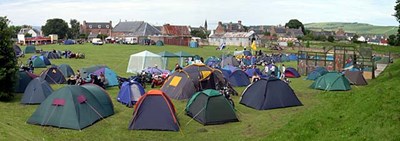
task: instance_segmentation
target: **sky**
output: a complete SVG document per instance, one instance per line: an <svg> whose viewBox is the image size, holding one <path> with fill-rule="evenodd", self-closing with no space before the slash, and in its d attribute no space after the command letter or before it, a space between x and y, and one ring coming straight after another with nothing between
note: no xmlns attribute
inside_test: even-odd
<svg viewBox="0 0 400 141"><path fill-rule="evenodd" d="M190 25L195 27L204 25L204 21L207 20L209 28L215 28L219 20L225 23L241 20L243 25L283 25L291 19L299 19L302 23L323 22L352 22L367 23L375 25L392 26L398 26L399 24L393 16L395 3L395 0L228 0L128 0L59 0L55 1L43 0L0 0L0 16L7 16L12 25L27 25L40 26L45 24L47 19L58 18L64 19L67 23L71 19L76 19L82 23L84 19L88 22L105 22L112 21L114 26L120 21L145 21L155 25L162 25L168 23L176 25Z"/></svg>

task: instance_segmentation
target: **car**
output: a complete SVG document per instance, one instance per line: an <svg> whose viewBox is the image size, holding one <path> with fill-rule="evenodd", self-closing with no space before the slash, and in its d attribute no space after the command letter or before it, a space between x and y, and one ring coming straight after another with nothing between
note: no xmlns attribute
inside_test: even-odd
<svg viewBox="0 0 400 141"><path fill-rule="evenodd" d="M92 44L95 45L102 45L105 43L99 38L93 38L92 40Z"/></svg>

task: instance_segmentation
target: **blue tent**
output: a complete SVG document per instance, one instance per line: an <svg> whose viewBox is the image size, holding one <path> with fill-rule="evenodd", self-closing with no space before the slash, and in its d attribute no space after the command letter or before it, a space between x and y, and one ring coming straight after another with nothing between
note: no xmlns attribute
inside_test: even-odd
<svg viewBox="0 0 400 141"><path fill-rule="evenodd" d="M225 70L230 70L228 71L233 72L237 70L238 70L238 68L231 65L227 65L222 68Z"/></svg>
<svg viewBox="0 0 400 141"><path fill-rule="evenodd" d="M219 69L222 73L224 77L224 78L228 79L230 75L232 72L229 70L219 68Z"/></svg>
<svg viewBox="0 0 400 141"><path fill-rule="evenodd" d="M220 59L214 56L210 56L212 57L207 58L205 62L206 65L212 67L216 67L220 65L218 64L222 61Z"/></svg>
<svg viewBox="0 0 400 141"><path fill-rule="evenodd" d="M75 41L70 39L66 40L64 42L65 45L70 45L75 44Z"/></svg>
<svg viewBox="0 0 400 141"><path fill-rule="evenodd" d="M45 64L46 65L51 65L51 63L47 57L43 56L39 56L40 60L41 58Z"/></svg>
<svg viewBox="0 0 400 141"><path fill-rule="evenodd" d="M109 81L108 82L107 86L116 86L120 83L118 83L117 74L112 70L106 67L102 68L101 68L95 71L94 74L98 75L98 77L101 73L104 74L105 78Z"/></svg>
<svg viewBox="0 0 400 141"><path fill-rule="evenodd" d="M252 53L250 51L246 50L244 52L243 50L243 55L246 56L252 56Z"/></svg>
<svg viewBox="0 0 400 141"><path fill-rule="evenodd" d="M144 88L139 83L135 81L130 81L132 82L124 82L122 85L117 97L117 101L129 107L132 107L139 99L145 92Z"/></svg>
<svg viewBox="0 0 400 141"><path fill-rule="evenodd" d="M240 70L235 70L237 71L232 72L232 75L231 73L228 80L232 86L246 86L250 84L250 81L248 76L244 71Z"/></svg>
<svg viewBox="0 0 400 141"><path fill-rule="evenodd" d="M251 69L248 69L245 71L248 76L251 77L255 74L253 73L256 73L261 76L263 75L259 68L253 69L254 68L249 68Z"/></svg>
<svg viewBox="0 0 400 141"><path fill-rule="evenodd" d="M290 54L288 58L289 58L290 61L297 61L298 58L296 54Z"/></svg>

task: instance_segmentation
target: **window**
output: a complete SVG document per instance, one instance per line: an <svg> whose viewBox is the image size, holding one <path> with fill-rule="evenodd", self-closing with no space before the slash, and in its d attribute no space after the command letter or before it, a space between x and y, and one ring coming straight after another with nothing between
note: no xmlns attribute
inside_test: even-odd
<svg viewBox="0 0 400 141"><path fill-rule="evenodd" d="M98 25L98 28L101 28L101 25Z"/></svg>
<svg viewBox="0 0 400 141"><path fill-rule="evenodd" d="M106 25L106 28L109 28L109 25Z"/></svg>
<svg viewBox="0 0 400 141"><path fill-rule="evenodd" d="M89 25L89 28L92 28L92 25Z"/></svg>
<svg viewBox="0 0 400 141"><path fill-rule="evenodd" d="M92 33L93 32L88 33L91 35Z"/></svg>

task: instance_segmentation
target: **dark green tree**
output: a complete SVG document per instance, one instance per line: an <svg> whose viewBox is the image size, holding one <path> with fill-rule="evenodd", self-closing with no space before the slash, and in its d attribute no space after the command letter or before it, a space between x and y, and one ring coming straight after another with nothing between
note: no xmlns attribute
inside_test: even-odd
<svg viewBox="0 0 400 141"><path fill-rule="evenodd" d="M395 12L393 16L397 18L395 19L400 23L400 4L400 0L396 0L396 4L394 8ZM396 45L399 45L400 43L400 24L399 25L399 26L396 37L397 37L396 40Z"/></svg>
<svg viewBox="0 0 400 141"><path fill-rule="evenodd" d="M351 39L352 42L355 43L359 43L358 39L359 37L359 35L355 34Z"/></svg>
<svg viewBox="0 0 400 141"><path fill-rule="evenodd" d="M392 46L394 46L398 44L397 42L398 42L396 38L396 35L390 35L388 38L388 44Z"/></svg>
<svg viewBox="0 0 400 141"><path fill-rule="evenodd" d="M296 19L292 19L290 20L289 21L289 22L285 24L285 27L290 28L299 29L300 27L302 31L306 36L306 33L303 23Z"/></svg>
<svg viewBox="0 0 400 141"><path fill-rule="evenodd" d="M22 27L23 26L16 26L13 25L9 26L9 27L12 32L12 38L17 38L17 36Z"/></svg>
<svg viewBox="0 0 400 141"><path fill-rule="evenodd" d="M0 70L0 101L7 101L11 100L14 96L13 89L14 91L14 86L16 79L17 67L17 61L13 48L13 43L11 39L13 34L12 28L11 30L8 26L8 25L10 21L5 17L0 17Z"/></svg>
<svg viewBox="0 0 400 141"><path fill-rule="evenodd" d="M69 25L70 23L70 27L68 31L68 38L77 39L79 35L80 25L80 23L75 19L71 19Z"/></svg>
<svg viewBox="0 0 400 141"><path fill-rule="evenodd" d="M191 35L194 37L199 37L203 39L207 38L208 34L207 36L207 32L206 34L205 32L201 30L198 30L194 29L196 30L191 30Z"/></svg>
<svg viewBox="0 0 400 141"><path fill-rule="evenodd" d="M56 18L52 19L48 19L45 25L41 27L44 35L47 36L50 34L57 34L60 39L64 39L66 37L69 27L68 29L68 24L64 20Z"/></svg>
<svg viewBox="0 0 400 141"><path fill-rule="evenodd" d="M330 35L329 35L327 40L329 41L327 42L334 42L335 41L334 36Z"/></svg>
<svg viewBox="0 0 400 141"><path fill-rule="evenodd" d="M77 37L80 39L87 39L88 37L88 35L86 34L81 34Z"/></svg>

